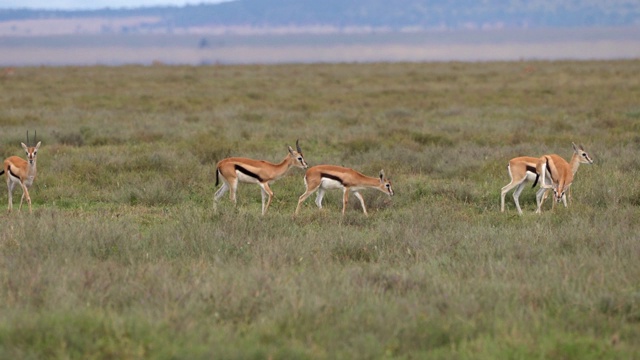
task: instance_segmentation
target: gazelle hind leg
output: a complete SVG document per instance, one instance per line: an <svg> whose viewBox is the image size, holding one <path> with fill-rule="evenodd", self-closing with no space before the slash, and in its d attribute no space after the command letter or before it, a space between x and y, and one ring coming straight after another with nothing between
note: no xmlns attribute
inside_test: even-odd
<svg viewBox="0 0 640 360"><path fill-rule="evenodd" d="M521 182L517 187L512 196L513 196L514 202L515 204L519 215L522 215L523 212L522 211L519 202L519 197L525 186L525 182Z"/></svg>
<svg viewBox="0 0 640 360"><path fill-rule="evenodd" d="M213 204L214 210L218 211L217 210L217 204L220 199L229 189L229 187L226 181L223 181L223 183L221 187L216 191L214 195Z"/></svg>
<svg viewBox="0 0 640 360"><path fill-rule="evenodd" d="M506 194L514 188L523 183L526 178L521 180L520 182L514 181L513 177L511 181L511 182L505 186L501 189L501 212L505 212L505 200Z"/></svg>
<svg viewBox="0 0 640 360"><path fill-rule="evenodd" d="M311 194L317 190L318 190L319 186L317 186L314 188L309 188L306 177L305 178L305 191L299 198L299 199L294 215L297 215L302 204Z"/></svg>
<svg viewBox="0 0 640 360"><path fill-rule="evenodd" d="M11 211L13 206L12 205L13 200L12 199L12 194L15 184L10 178L7 179L8 195L8 211Z"/></svg>

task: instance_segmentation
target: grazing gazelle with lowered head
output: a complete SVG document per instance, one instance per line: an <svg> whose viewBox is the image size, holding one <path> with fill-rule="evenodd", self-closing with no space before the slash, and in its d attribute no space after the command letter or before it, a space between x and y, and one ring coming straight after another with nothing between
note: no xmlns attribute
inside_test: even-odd
<svg viewBox="0 0 640 360"><path fill-rule="evenodd" d="M360 202L365 215L368 215L363 198L359 191L366 188L376 189L385 193L391 196L394 194L390 180L386 178L383 170L380 171L378 178L366 176L352 169L338 166L328 165L320 165L309 168L304 177L306 191L300 197L294 214L297 215L301 205L307 197L317 190L318 192L315 202L318 208L322 208L322 201L326 190L339 189L343 189L343 202L342 215L344 215L348 201L349 193L352 192Z"/></svg>
<svg viewBox="0 0 640 360"><path fill-rule="evenodd" d="M297 139L295 151L288 145L288 154L280 163L276 164L265 161L239 157L226 158L218 162L216 168L216 185L217 187L221 176L223 184L216 192L214 196L214 208L217 204L217 201L224 195L226 191L230 190L230 199L235 205L238 182L256 184L260 186L262 198L262 215L265 214L272 200L273 194L269 184L281 177L293 166L305 169L308 167L303 155Z"/></svg>
<svg viewBox="0 0 640 360"><path fill-rule="evenodd" d="M4 160L4 166L0 173L0 175L4 174L7 178L8 196L8 210L11 211L13 207L12 200L12 193L16 184L20 185L23 191L20 203L19 210L21 210L23 200L26 198L29 208L29 212L31 212L31 200L28 189L34 182L36 175L36 168L37 152L42 142L37 142L35 146L28 146L29 142L28 131L27 134L27 144L21 143L22 148L26 151L27 161L17 156L12 156ZM34 136L34 142L37 141L35 134Z"/></svg>
<svg viewBox="0 0 640 360"><path fill-rule="evenodd" d="M537 208L536 213L541 213L541 209L543 201L543 196L548 189L552 189L554 193L554 204L562 201L567 208L567 194L570 190L576 172L581 163L592 165L593 161L582 145L578 146L572 142L574 152L569 163L558 155L554 154L542 156L537 162L536 169L541 182L540 188L536 194Z"/></svg>

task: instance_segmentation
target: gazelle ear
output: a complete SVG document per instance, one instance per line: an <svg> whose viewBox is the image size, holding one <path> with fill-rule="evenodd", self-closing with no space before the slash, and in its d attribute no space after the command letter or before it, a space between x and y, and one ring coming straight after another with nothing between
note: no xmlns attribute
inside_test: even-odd
<svg viewBox="0 0 640 360"><path fill-rule="evenodd" d="M28 147L25 143L21 143L22 148L26 151L28 151Z"/></svg>
<svg viewBox="0 0 640 360"><path fill-rule="evenodd" d="M380 182L383 183L384 181L385 176L384 171L385 170L381 170L379 174Z"/></svg>
<svg viewBox="0 0 640 360"><path fill-rule="evenodd" d="M287 146L288 148L288 152L289 150L290 154L294 155L294 151L292 147L291 146Z"/></svg>
<svg viewBox="0 0 640 360"><path fill-rule="evenodd" d="M36 144L35 149L38 150L41 144L41 141L40 141Z"/></svg>
<svg viewBox="0 0 640 360"><path fill-rule="evenodd" d="M572 146L575 152L578 152L579 150L577 145L573 142L572 141Z"/></svg>

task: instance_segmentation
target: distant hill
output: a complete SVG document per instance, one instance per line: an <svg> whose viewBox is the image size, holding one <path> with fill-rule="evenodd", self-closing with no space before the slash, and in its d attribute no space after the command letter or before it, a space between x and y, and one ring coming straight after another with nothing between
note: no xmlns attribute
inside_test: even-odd
<svg viewBox="0 0 640 360"><path fill-rule="evenodd" d="M225 3L192 5L181 7L152 7L133 9L108 9L89 11L44 11L19 9L11 10L0 10L0 22L40 19L151 17L157 20L128 26L117 31L132 32L155 31L210 27L231 27L235 26L260 28L279 27L329 27L337 29L363 28L367 29L410 30L498 28L611 27L640 26L640 0L563 0L553 1L533 0L527 1L513 0L358 0L237 0Z"/></svg>

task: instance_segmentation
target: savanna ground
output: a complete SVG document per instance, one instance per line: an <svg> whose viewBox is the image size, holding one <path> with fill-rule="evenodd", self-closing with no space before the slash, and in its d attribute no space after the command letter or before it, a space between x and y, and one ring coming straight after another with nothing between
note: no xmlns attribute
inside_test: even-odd
<svg viewBox="0 0 640 360"><path fill-rule="evenodd" d="M19 145L28 129L44 143L38 154L38 176L31 190L34 212L0 212L0 358L180 358L333 359L390 358L494 359L499 358L626 359L640 356L640 60L596 62L403 63L177 67L157 66L22 68L0 80L0 156L24 155ZM382 168L392 179L396 194L392 199L377 191L364 192L370 215L365 218L354 196L342 218L340 192L328 192L322 211L309 198L297 218L291 217L303 188L303 171L295 168L271 186L276 196L266 216L260 216L260 194L257 185L240 185L237 208L225 197L213 212L214 163L227 156L243 156L279 162L297 138L310 165L329 163L352 167L374 177ZM574 181L572 205L535 215L534 190L526 189L520 199L525 214L518 217L509 194L505 214L499 208L500 188L508 183L507 161L514 156L556 153L569 159L572 141L583 144L596 163L581 166ZM0 201L6 207L6 190L1 190ZM16 211L21 192L13 193Z"/></svg>

